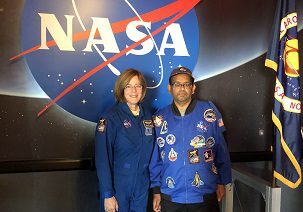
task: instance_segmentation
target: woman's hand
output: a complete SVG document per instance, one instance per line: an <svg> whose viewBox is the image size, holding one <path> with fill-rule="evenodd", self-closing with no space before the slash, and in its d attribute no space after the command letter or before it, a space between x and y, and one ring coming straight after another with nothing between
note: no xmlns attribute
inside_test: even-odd
<svg viewBox="0 0 303 212"><path fill-rule="evenodd" d="M114 196L110 198L105 198L104 201L104 210L107 212L113 212L118 211L118 203L115 197Z"/></svg>

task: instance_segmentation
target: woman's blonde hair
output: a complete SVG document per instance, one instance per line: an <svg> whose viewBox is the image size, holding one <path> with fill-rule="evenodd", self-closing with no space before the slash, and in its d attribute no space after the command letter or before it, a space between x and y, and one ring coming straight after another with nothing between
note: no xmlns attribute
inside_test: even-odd
<svg viewBox="0 0 303 212"><path fill-rule="evenodd" d="M125 88L129 83L133 77L137 76L139 80L141 85L143 86L142 89L142 95L140 101L140 102L144 99L146 92L146 82L144 77L141 72L135 69L130 68L130 69L125 70L118 78L115 83L114 91L114 95L117 102L126 102L124 95L124 90Z"/></svg>

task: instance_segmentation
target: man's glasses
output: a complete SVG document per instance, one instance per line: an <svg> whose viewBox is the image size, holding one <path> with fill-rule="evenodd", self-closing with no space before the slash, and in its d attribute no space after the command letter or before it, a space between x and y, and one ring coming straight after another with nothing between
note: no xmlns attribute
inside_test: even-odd
<svg viewBox="0 0 303 212"><path fill-rule="evenodd" d="M170 85L172 85L172 87L177 88L181 88L182 87L186 89L191 88L191 87L193 84L189 82L184 83L174 82Z"/></svg>
<svg viewBox="0 0 303 212"><path fill-rule="evenodd" d="M126 85L125 90L131 90L135 88L137 90L142 90L143 86L141 85Z"/></svg>

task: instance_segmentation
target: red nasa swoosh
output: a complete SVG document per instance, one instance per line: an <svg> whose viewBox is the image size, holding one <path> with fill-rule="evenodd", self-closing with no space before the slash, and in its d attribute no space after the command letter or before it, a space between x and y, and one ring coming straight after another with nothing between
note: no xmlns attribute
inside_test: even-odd
<svg viewBox="0 0 303 212"><path fill-rule="evenodd" d="M162 31L171 24L175 22L185 15L198 4L202 0L179 0L168 5L153 11L145 14L141 16L144 21L148 21L153 22L159 21L176 14L176 15L160 27L158 28L149 35L146 36L137 42L129 46L113 56L106 61L93 68L80 78L65 89L39 112L37 113L38 117L40 116L53 105L63 97L86 80L102 69L110 63L116 60L129 51L135 48L148 39L152 36L156 35ZM138 20L136 17L112 24L113 32L116 33L125 31L126 26L129 22L134 20ZM89 37L89 30L84 32L78 33L73 36L73 41L82 40ZM38 50L39 46L37 46L23 52L16 56L11 58L10 60L13 60L21 56L25 55L34 51ZM46 43L49 46L53 46L57 44L53 40Z"/></svg>

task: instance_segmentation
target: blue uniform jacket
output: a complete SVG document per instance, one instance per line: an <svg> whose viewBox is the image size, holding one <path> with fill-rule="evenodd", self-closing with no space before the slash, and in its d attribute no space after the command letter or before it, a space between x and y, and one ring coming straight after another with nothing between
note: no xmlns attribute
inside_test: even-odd
<svg viewBox="0 0 303 212"><path fill-rule="evenodd" d="M187 109L184 116L181 116L178 110L174 104L168 106L156 112L153 118L156 131L156 141L150 165L151 187L155 189L160 187L161 194L172 202L183 203L197 203L204 202L203 195L216 192L217 184L227 184L231 182L231 170L229 153L222 133L225 129L221 115L212 102L199 101L193 100Z"/></svg>
<svg viewBox="0 0 303 212"><path fill-rule="evenodd" d="M149 187L149 175L148 164L149 164L154 142L154 132L151 114L146 113L140 105L140 113L138 117L134 117L126 103L117 103L113 108L102 117L97 125L95 137L95 152L97 173L99 181L99 189L102 198L108 198L114 196L125 197L122 199L127 199L135 196L136 195L146 195Z"/></svg>

